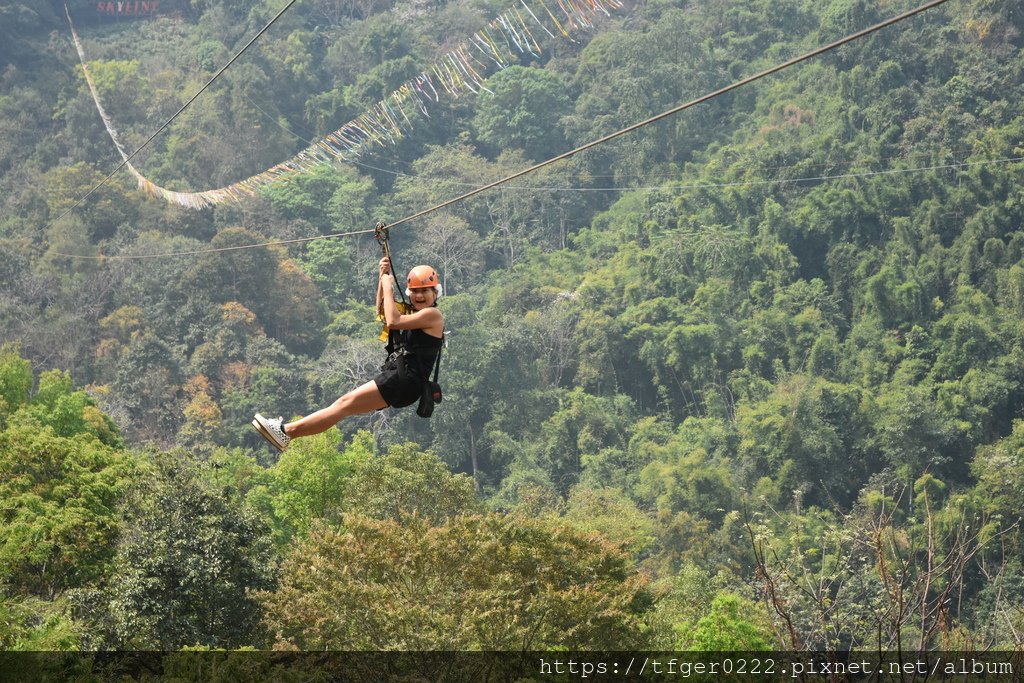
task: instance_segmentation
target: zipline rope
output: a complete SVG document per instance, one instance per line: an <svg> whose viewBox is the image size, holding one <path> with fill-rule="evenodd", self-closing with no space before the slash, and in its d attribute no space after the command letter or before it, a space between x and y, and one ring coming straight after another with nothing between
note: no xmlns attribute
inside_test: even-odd
<svg viewBox="0 0 1024 683"><path fill-rule="evenodd" d="M263 247L294 244L334 238L354 236L375 233L374 229L361 230L308 237L273 241L257 244L250 244L216 248L154 254L81 256L68 254L56 254L66 257L89 259L105 261L110 260L129 260L150 259L174 256L188 256L211 253L243 250L258 247Z"/></svg>
<svg viewBox="0 0 1024 683"><path fill-rule="evenodd" d="M662 191L666 192L695 189L714 189L768 185L779 185L847 179L886 175L904 174L1011 163L1024 162L1024 156L1019 156L901 169L889 169L877 171L785 179L742 181L723 183L701 183L697 184L610 188L549 187L517 187L513 189L549 192L566 191L638 191ZM228 247L148 254L99 256L66 254L57 252L50 252L63 257L97 260L131 260L193 255L283 245L374 233L375 229L355 231L284 240L271 241Z"/></svg>
<svg viewBox="0 0 1024 683"><path fill-rule="evenodd" d="M1018 156L917 167L897 169L886 169L875 171L854 172L832 175L825 175L795 178L784 178L716 183L701 183L677 185L671 184L656 186L612 187L595 188L573 187L513 186L509 189L555 192L562 191L587 192L618 191L672 191L698 189L718 189L738 187L751 187L765 185L780 185L859 178L886 175L894 175L953 169L976 166L1011 163L1024 161L1024 156Z"/></svg>
<svg viewBox="0 0 1024 683"><path fill-rule="evenodd" d="M931 0L924 4L833 42L781 63L707 94L551 158L418 212L411 214L389 224L388 229L425 216L547 166L700 104L854 41L945 3L949 0ZM65 254L56 254L67 257L98 260L166 257L252 248L358 234L366 234L374 230L366 230L349 233L339 233L296 240L276 241L218 249L172 252L156 255L102 256L88 256Z"/></svg>
<svg viewBox="0 0 1024 683"><path fill-rule="evenodd" d="M748 84L839 47L947 2L949 0L932 0L925 4L821 47L736 82L710 93L566 152L461 195L393 222L388 227L394 227L434 212L559 161L653 123L724 94Z"/></svg>
<svg viewBox="0 0 1024 683"><path fill-rule="evenodd" d="M789 179L778 179L755 181L737 181L726 183L710 183L679 185L607 187L549 186L507 186L503 189L522 191L574 192L650 191L659 190L669 191L691 189L742 187L769 184L781 184L829 180L950 169L968 166L1021 161L1024 157L1012 157L971 162L957 162L925 167L858 172L839 175L827 175ZM843 161L834 160L813 164L799 164L800 167L814 168L834 165L852 166L872 161L895 159L908 159L915 156L931 156L927 152L862 160L854 159ZM422 176L372 165L352 159L347 161L353 165L397 177L416 179ZM312 144L313 140L307 139L279 121L245 95L248 101L269 120L281 129L301 141ZM444 180L445 185L477 188L477 183L468 183L450 180ZM676 174L647 174L625 177L635 177L648 179L660 177L676 177ZM765 167L761 170L787 170L799 166L794 165ZM949 154L954 157L969 155L969 150L954 150ZM587 175L591 178L613 178L617 176Z"/></svg>
<svg viewBox="0 0 1024 683"><path fill-rule="evenodd" d="M583 187L568 185L505 185L505 189L514 189L518 191L544 191L544 193L625 193L656 190L671 191L683 189L710 189L726 187L753 187L759 185L781 185L820 180L842 180L846 178L865 178L874 175L899 175L905 173L922 173L926 171L939 171L970 166L984 166L1024 161L1024 157L1004 157L997 159L983 159L976 161L954 162L929 166L916 166L909 168L892 168L879 171L857 171L832 175L815 175L797 178L775 178L759 180L735 180L728 182L701 182L679 185L669 183L660 185L632 185L601 187ZM437 182L460 187L476 187L476 183L462 182L437 177L433 177ZM359 164L375 170L406 178L419 178L420 176ZM860 161L834 162L851 166L864 163ZM772 170L782 170L796 168L798 166L775 166ZM826 166L832 164L810 164L810 166ZM905 157L894 157L894 159L905 159Z"/></svg>

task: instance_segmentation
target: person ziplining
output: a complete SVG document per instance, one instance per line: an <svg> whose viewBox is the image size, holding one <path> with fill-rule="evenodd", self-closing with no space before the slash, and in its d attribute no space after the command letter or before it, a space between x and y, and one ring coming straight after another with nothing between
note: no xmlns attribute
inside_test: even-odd
<svg viewBox="0 0 1024 683"><path fill-rule="evenodd" d="M443 290L436 270L428 265L417 265L408 274L404 293L410 301L395 301L395 282L386 231L379 226L377 231L384 253L378 264L378 283L376 297L376 311L384 320L388 354L379 374L372 380L345 394L329 406L285 425L283 418L266 418L257 412L251 423L263 438L280 451L284 451L293 439L320 433L329 429L346 417L368 413L388 407L401 408L420 402L416 412L423 417L430 417L434 402L442 400L437 380L441 350L444 343L445 319L437 304Z"/></svg>
<svg viewBox="0 0 1024 683"><path fill-rule="evenodd" d="M379 264L377 307L386 322L388 356L379 376L343 396L328 407L286 425L282 418L268 419L257 413L251 423L263 437L282 452L292 439L323 432L346 417L388 407L405 407L420 399L419 414L428 418L441 393L436 381L444 332L444 317L435 306L442 290L435 270L429 266L417 266L408 275L406 292L414 301L400 311L393 297L395 284L387 241L387 231L379 224L377 232L385 253ZM408 123L401 103L415 100L421 107L427 99L439 100L429 74L422 74L391 95L396 108L383 99L372 116L357 119L289 160L259 175L226 188L200 193L174 193L153 185L128 164L139 150L127 155L101 105L88 71L84 51L72 25L72 33L87 82L102 120L123 159L121 166L128 165L142 188L187 206L202 206L255 193L256 188L291 173L353 153L368 142L400 137L399 116ZM431 213L710 100L943 4L946 0L930 0L924 4L631 125L391 223L393 227ZM479 59L462 47L442 59L443 71L435 65L435 73L441 85L455 97L464 88L475 93L482 85ZM509 47L514 44L520 53L535 53L527 23L517 12L515 21L503 14L498 20ZM608 13L603 3L621 8L620 0L588 0L566 16L586 27L588 14ZM485 29L473 46L501 67L506 62ZM60 216L67 214L113 176L113 172ZM422 82L431 85L432 98L422 90ZM524 1L523 6L534 21L540 22ZM562 35L569 35L550 12ZM184 107L160 128L161 130L180 114ZM254 248L263 244L230 248ZM434 380L428 378L433 364Z"/></svg>

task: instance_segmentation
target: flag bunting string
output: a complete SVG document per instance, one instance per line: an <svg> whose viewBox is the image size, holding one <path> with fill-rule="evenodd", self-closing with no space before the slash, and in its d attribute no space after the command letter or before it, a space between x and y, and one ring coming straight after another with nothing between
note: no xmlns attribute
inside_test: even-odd
<svg viewBox="0 0 1024 683"><path fill-rule="evenodd" d="M519 5L511 7L454 49L445 54L428 69L413 77L361 115L308 146L291 158L255 175L222 188L196 192L179 192L162 187L148 179L128 160L129 156L111 119L104 108L91 75L83 46L69 15L69 25L88 88L107 133L142 191L169 202L196 209L256 195L265 187L287 176L308 171L321 164L354 159L368 149L395 144L414 123L407 112L429 117L429 105L440 101L442 93L454 99L468 93L491 92L484 84L489 72L507 68L523 55L540 56L542 48L530 27L538 28L550 38L557 34L576 43L572 32L592 30L598 17L607 17L624 6L620 0L553 0L558 7L554 13L543 0L536 0L539 6L537 13L523 0ZM538 17L547 17L547 23Z"/></svg>

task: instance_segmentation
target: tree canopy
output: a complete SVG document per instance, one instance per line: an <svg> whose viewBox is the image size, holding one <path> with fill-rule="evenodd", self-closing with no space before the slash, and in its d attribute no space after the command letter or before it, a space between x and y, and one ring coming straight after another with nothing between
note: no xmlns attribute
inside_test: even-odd
<svg viewBox="0 0 1024 683"><path fill-rule="evenodd" d="M1020 484L1024 459L1024 17L1010 0L953 2L391 230L391 247L399 270L427 262L441 271L447 332L441 372L444 399L428 422L406 409L357 416L278 455L248 425L254 412L286 418L309 413L375 376L384 357L373 307L378 244L369 234L334 237L399 220L912 8L910 0L663 0L630 4L493 72L477 93L433 99L394 140L268 186L254 196L197 210L168 205L134 189L127 174L104 180L120 160L91 101L64 18L46 4L15 0L0 7L0 576L0 647L7 649L225 648L395 649L1019 649L1024 641ZM499 7L489 3L315 0L296 4L132 161L157 183L183 191L230 184L271 167L362 113L487 24ZM263 3L205 0L129 19L72 6L97 87L124 142L135 150L278 11Z"/></svg>

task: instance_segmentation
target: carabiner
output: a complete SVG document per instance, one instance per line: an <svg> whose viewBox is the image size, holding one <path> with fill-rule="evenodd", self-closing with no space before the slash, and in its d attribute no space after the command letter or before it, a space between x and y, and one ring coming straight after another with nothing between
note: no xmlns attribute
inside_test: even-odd
<svg viewBox="0 0 1024 683"><path fill-rule="evenodd" d="M389 227L383 222L377 222L374 232L375 238L382 248L386 249L389 238Z"/></svg>

